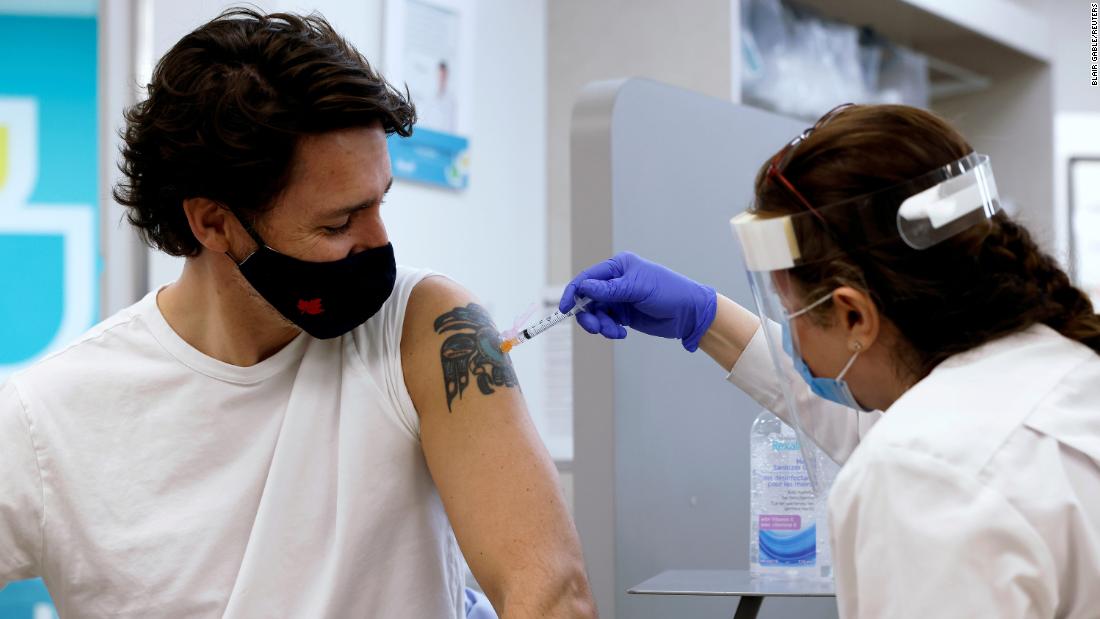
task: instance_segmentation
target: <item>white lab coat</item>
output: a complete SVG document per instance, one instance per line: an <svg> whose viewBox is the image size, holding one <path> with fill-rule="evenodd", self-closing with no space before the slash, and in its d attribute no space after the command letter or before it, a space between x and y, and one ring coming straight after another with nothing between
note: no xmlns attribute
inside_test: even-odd
<svg viewBox="0 0 1100 619"><path fill-rule="evenodd" d="M839 611L842 618L1100 618L1100 354L1041 325L946 360L883 413L859 413L814 397L789 364L787 370L799 388L805 430L825 451L844 464L829 497L829 515ZM729 375L729 380L785 420L788 416L762 333L758 331Z"/></svg>

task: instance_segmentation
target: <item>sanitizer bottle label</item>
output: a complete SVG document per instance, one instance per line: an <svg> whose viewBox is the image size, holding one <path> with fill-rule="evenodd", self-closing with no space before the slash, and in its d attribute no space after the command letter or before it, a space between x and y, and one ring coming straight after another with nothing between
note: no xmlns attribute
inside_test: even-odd
<svg viewBox="0 0 1100 619"><path fill-rule="evenodd" d="M816 501L814 491L804 464L799 442L792 429L769 414L758 419L753 428L751 444L752 472L752 512L751 567L756 573L814 571L817 557L817 532L815 524Z"/></svg>

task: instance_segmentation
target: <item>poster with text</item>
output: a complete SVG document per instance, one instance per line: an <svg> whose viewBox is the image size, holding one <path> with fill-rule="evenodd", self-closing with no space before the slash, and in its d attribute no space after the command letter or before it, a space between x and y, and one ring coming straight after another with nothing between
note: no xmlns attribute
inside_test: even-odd
<svg viewBox="0 0 1100 619"><path fill-rule="evenodd" d="M389 145L395 177L456 189L464 189L469 184L470 162L469 147L472 84L472 4L466 0L388 0L386 4L385 73L388 80L398 88L407 88L417 111L418 119L411 137L392 136Z"/></svg>

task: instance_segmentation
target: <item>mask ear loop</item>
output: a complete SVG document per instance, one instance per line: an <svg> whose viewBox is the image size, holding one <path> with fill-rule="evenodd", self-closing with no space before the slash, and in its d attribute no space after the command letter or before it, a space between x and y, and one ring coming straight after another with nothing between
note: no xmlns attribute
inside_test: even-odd
<svg viewBox="0 0 1100 619"><path fill-rule="evenodd" d="M852 346L854 352L840 372L834 380L842 380L863 350L863 345L859 342L855 342ZM802 315L823 304L827 301L831 300L834 291L833 291L798 311L793 313L788 316L788 322Z"/></svg>
<svg viewBox="0 0 1100 619"><path fill-rule="evenodd" d="M852 366L862 351L862 346L860 343L856 342L854 346L854 352L840 372L837 376L835 380L839 381L843 379L843 378Z"/></svg>
<svg viewBox="0 0 1100 619"><path fill-rule="evenodd" d="M242 260L237 261L228 250L223 253L228 257L239 267L245 263L263 247L267 247L266 243L247 219L241 216L231 208L223 203L218 202L219 205L230 213L238 222L249 236L257 243L257 247L249 253Z"/></svg>
<svg viewBox="0 0 1100 619"><path fill-rule="evenodd" d="M827 301L831 300L834 291L831 292L807 306L789 315L788 316L788 321L798 317L823 304Z"/></svg>

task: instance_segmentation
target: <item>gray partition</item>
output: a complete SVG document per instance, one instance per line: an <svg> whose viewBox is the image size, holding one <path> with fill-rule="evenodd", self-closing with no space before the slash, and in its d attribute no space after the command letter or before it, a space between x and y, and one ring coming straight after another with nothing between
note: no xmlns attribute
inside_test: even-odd
<svg viewBox="0 0 1100 619"><path fill-rule="evenodd" d="M611 342L599 337L574 337L575 514L602 618L644 619L733 617L736 598L664 598L629 596L625 590L667 569L742 569L748 566L749 510L748 430L760 407L725 381L725 373L704 353L686 354L679 342L631 334L625 341ZM573 272L626 249L708 283L740 304L751 306L751 293L727 220L750 204L754 176L764 160L804 128L805 123L646 80L593 83L582 92L574 111L571 151ZM760 617L836 617L833 600L765 600Z"/></svg>

